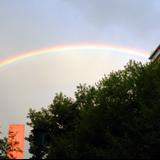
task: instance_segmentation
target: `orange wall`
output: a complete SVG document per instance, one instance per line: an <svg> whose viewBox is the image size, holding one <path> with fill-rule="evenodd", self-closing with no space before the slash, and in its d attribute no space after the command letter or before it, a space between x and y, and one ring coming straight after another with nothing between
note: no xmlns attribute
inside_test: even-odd
<svg viewBox="0 0 160 160"><path fill-rule="evenodd" d="M13 125L9 125L8 136L8 140L9 148L7 152L8 158L13 159L23 159L23 155L24 141L24 125L22 124L11 124Z"/></svg>

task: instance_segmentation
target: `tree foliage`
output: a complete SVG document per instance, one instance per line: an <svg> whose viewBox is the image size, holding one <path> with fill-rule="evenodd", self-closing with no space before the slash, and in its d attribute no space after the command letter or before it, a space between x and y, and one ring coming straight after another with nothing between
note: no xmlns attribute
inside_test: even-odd
<svg viewBox="0 0 160 160"><path fill-rule="evenodd" d="M132 61L130 61L123 69L116 72L112 72L108 76L104 76L95 86L79 85L75 93L75 99L72 99L66 96L61 93L56 95L54 98L53 103L46 108L43 108L39 111L30 109L28 116L31 122L27 124L32 128L28 141L30 142L30 153L32 153L34 158L38 157L45 158L88 158L86 159L97 158L156 158L160 156L159 147L160 149L160 62L143 64ZM41 130L45 131L44 144L38 145L36 138L35 129Z"/></svg>
<svg viewBox="0 0 160 160"><path fill-rule="evenodd" d="M7 139L5 138L0 138L0 159L8 158L7 157L6 151L8 146L7 143ZM0 133L1 135L1 131Z"/></svg>

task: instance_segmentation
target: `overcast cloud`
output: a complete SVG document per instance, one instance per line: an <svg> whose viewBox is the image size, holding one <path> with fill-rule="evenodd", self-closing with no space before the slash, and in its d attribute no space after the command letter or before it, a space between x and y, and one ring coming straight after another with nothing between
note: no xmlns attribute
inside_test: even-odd
<svg viewBox="0 0 160 160"><path fill-rule="evenodd" d="M34 49L45 48L50 46L87 43L108 44L117 45L130 48L134 48L145 51L149 54L159 45L160 29L160 1L158 0L43 0L0 0L0 60L18 53L22 53ZM68 95L73 97L76 86L80 83L94 84L97 81L105 74L123 67L129 59L134 59L139 61L146 62L147 60L139 57L126 55L122 53L100 53L86 54L77 52L71 52L46 56L42 56L36 57L12 64L0 69L0 121L3 133L7 134L7 126L11 123L26 123L26 117L29 107L37 109L47 106L51 103L56 92L63 92ZM25 157L28 157L27 146L25 144ZM28 129L26 129L26 136L28 133Z"/></svg>

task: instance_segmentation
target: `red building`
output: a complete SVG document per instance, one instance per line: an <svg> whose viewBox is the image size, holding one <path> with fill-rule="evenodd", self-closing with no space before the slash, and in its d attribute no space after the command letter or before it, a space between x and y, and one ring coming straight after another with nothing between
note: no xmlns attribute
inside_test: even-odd
<svg viewBox="0 0 160 160"><path fill-rule="evenodd" d="M11 124L13 125L9 125L8 138L8 143L9 147L7 151L7 155L9 159L23 159L23 155L24 141L24 125L22 124Z"/></svg>

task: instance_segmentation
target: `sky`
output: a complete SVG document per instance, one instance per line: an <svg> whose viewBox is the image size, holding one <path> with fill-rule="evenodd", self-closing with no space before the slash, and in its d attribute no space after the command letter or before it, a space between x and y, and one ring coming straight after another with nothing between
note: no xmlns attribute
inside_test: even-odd
<svg viewBox="0 0 160 160"><path fill-rule="evenodd" d="M73 50L63 51L52 54L46 54L39 56L35 56L0 68L0 123L2 132L7 135L7 128L9 123L26 123L26 118L29 108L39 109L47 106L51 103L56 93L61 91L66 95L74 97L74 92L79 83L93 84L102 78L104 74L121 69L127 63L130 58L138 61L147 62L149 56L159 44L160 30L160 23L159 19L160 15L160 0L70 0L0 0L0 61L18 54L20 55L29 51L62 45L66 46L90 44L94 45L98 44L120 46L138 50L140 54L139 56L127 54L122 52L117 52L86 50ZM29 156L27 148L29 144L25 143L25 157ZM146 58L141 57L142 51L146 53ZM26 125L26 137L28 134L28 129Z"/></svg>

